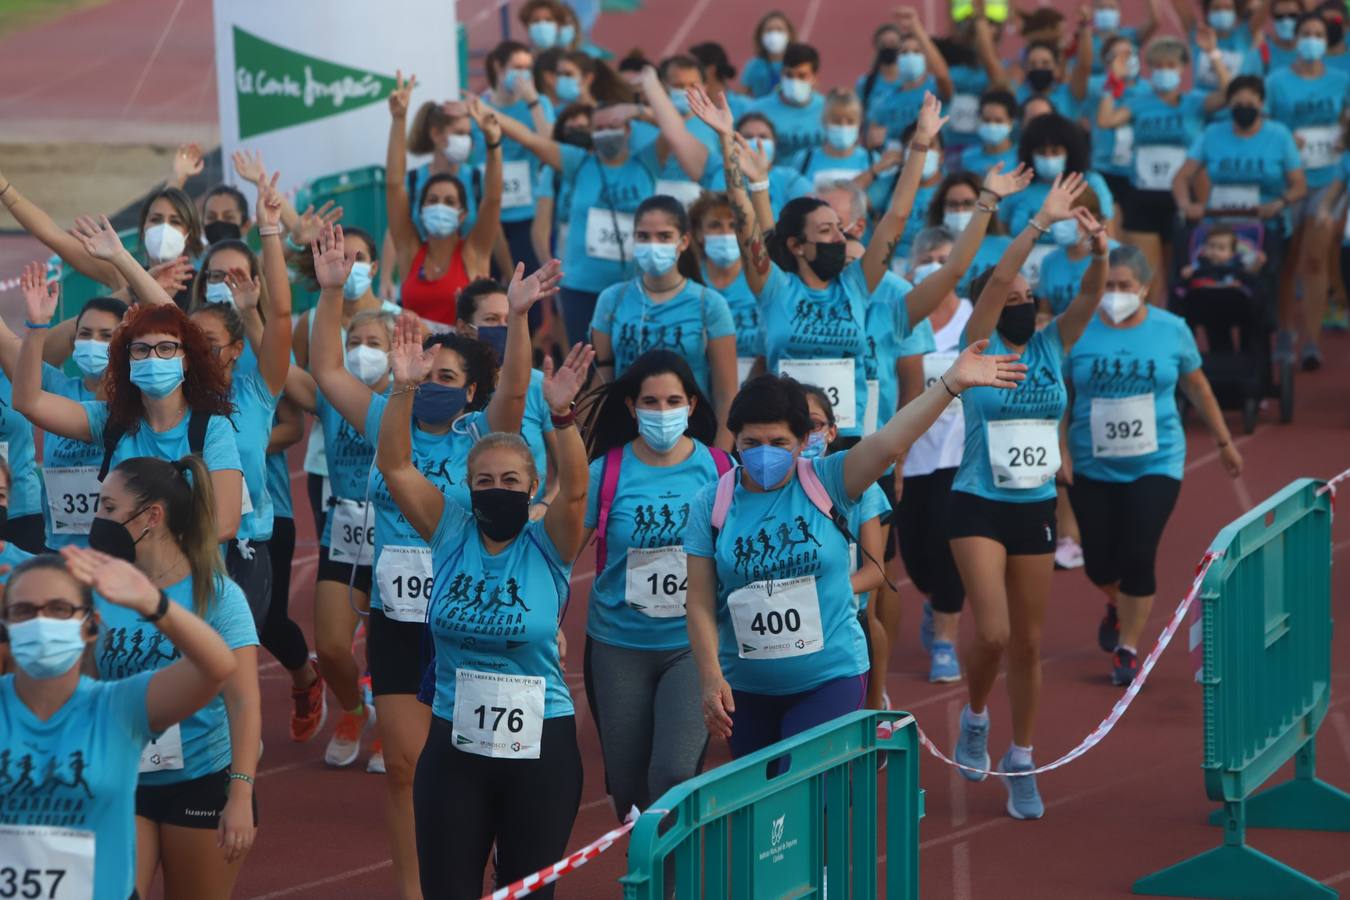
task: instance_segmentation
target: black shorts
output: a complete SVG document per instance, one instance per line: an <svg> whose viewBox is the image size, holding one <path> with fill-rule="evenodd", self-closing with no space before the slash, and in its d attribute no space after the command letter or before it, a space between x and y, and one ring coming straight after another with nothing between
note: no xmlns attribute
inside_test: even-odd
<svg viewBox="0 0 1350 900"><path fill-rule="evenodd" d="M372 692L375 696L401 694L417 695L425 670L430 661L429 649L426 645L427 630L425 624L399 621L386 617L381 609L371 609L368 621L367 650Z"/></svg>
<svg viewBox="0 0 1350 900"><path fill-rule="evenodd" d="M316 581L328 581L352 586L357 590L369 595L371 591L373 571L372 566L338 562L330 559L328 547L320 545ZM353 582L353 569L356 577Z"/></svg>
<svg viewBox="0 0 1350 900"><path fill-rule="evenodd" d="M902 498L896 510L896 526L892 531L908 576L920 592L927 596L934 609L943 613L959 613L963 607L964 589L948 543L951 487L958 468L937 469L930 474L905 478Z"/></svg>
<svg viewBox="0 0 1350 900"><path fill-rule="evenodd" d="M950 496L948 538L977 537L989 538L1003 545L1008 555L1037 555L1053 553L1056 545L1056 498L1024 503L997 501L960 491L953 491Z"/></svg>
<svg viewBox="0 0 1350 900"><path fill-rule="evenodd" d="M1128 175L1121 175L1101 173L1101 177L1109 189L1114 205L1123 212L1135 191Z"/></svg>
<svg viewBox="0 0 1350 900"><path fill-rule="evenodd" d="M897 504L895 497L895 476L897 472L883 473L876 483L881 489L887 500L890 512L880 517L880 522L883 528L890 527L889 531L885 533L884 561L888 562L894 558L896 554L895 542L896 528L893 527L896 520Z"/></svg>
<svg viewBox="0 0 1350 900"><path fill-rule="evenodd" d="M1118 483L1101 481L1077 475L1069 489L1069 499L1079 524L1086 574L1093 584L1100 586L1118 585L1121 592L1131 597L1147 597L1156 594L1155 560L1162 534L1179 495L1181 481L1161 475L1144 476L1129 482Z"/></svg>
<svg viewBox="0 0 1350 900"><path fill-rule="evenodd" d="M231 783L228 768L217 772L179 783L152 786L142 785L137 787L135 798L135 814L157 824L204 829L215 829L226 804ZM254 825L258 823L256 792L252 801Z"/></svg>
<svg viewBox="0 0 1350 900"><path fill-rule="evenodd" d="M1157 235L1165 241L1170 241L1177 227L1177 210L1174 198L1170 191L1134 190L1130 193L1128 201L1123 204L1123 228L1127 231Z"/></svg>

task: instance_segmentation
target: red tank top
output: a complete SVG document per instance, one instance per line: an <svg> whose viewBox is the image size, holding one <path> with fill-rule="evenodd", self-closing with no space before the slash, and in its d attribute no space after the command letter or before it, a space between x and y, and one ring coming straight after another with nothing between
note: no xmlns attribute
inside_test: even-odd
<svg viewBox="0 0 1350 900"><path fill-rule="evenodd" d="M458 242L455 248L448 269L442 277L435 281L425 280L423 270L427 249L425 242L419 247L411 263L411 271L402 284L401 296L403 308L427 319L447 325L453 325L456 320L456 303L459 292L470 282L462 256L463 242Z"/></svg>

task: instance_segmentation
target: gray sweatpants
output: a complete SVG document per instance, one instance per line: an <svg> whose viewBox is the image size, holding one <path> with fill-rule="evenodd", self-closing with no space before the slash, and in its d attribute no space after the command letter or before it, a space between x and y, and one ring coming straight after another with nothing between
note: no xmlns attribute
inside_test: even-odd
<svg viewBox="0 0 1350 900"><path fill-rule="evenodd" d="M699 773L709 737L701 714L701 693L697 669L691 650L635 650L609 645L588 637L585 650L584 673L588 702L598 730L604 758L606 786L621 820L634 804L643 811L669 789Z"/></svg>

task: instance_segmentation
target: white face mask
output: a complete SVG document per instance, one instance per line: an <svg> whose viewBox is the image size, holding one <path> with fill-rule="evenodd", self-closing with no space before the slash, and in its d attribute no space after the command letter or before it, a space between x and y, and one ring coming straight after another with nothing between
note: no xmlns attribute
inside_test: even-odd
<svg viewBox="0 0 1350 900"><path fill-rule="evenodd" d="M969 224L973 217L973 211L951 211L944 213L943 224L954 233L959 235Z"/></svg>
<svg viewBox="0 0 1350 900"><path fill-rule="evenodd" d="M186 243L186 235L175 227L166 223L158 223L147 228L144 234L144 245L149 258L156 263L164 262L175 259L182 254Z"/></svg>
<svg viewBox="0 0 1350 900"><path fill-rule="evenodd" d="M462 164L468 160L472 149L472 137L468 135L456 134L449 136L447 145L444 149L444 154L449 161L456 164Z"/></svg>
<svg viewBox="0 0 1350 900"><path fill-rule="evenodd" d="M1142 298L1137 294L1131 292L1113 291L1104 294L1099 306L1114 323L1119 324L1132 316L1142 306Z"/></svg>
<svg viewBox="0 0 1350 900"><path fill-rule="evenodd" d="M787 31L776 30L764 31L761 38L762 45L767 52L775 55L783 53L789 42Z"/></svg>
<svg viewBox="0 0 1350 900"><path fill-rule="evenodd" d="M910 273L910 282L916 285L941 269L944 263L933 261L927 263L916 266Z"/></svg>
<svg viewBox="0 0 1350 900"><path fill-rule="evenodd" d="M360 345L349 349L346 354L345 364L348 371L368 386L374 386L388 373L390 365L388 353L377 348L364 345Z"/></svg>

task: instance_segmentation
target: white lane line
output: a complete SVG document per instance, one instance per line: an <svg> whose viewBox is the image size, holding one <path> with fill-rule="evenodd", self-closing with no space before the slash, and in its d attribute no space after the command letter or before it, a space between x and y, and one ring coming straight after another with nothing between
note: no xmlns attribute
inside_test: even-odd
<svg viewBox="0 0 1350 900"><path fill-rule="evenodd" d="M353 869L323 878L249 898L249 900L272 900L293 895L329 885L339 883L355 877L372 873L392 866L392 860L384 860L369 865Z"/></svg>
<svg viewBox="0 0 1350 900"><path fill-rule="evenodd" d="M967 781L955 767L949 767L949 782L951 826L955 829L964 826L968 819L968 810L966 786ZM965 704L963 698L954 698L948 703L947 712L949 739L949 746L955 747L959 738L961 712Z"/></svg>
<svg viewBox="0 0 1350 900"><path fill-rule="evenodd" d="M971 883L970 858L969 844L965 842L960 842L953 847L953 894L954 900L970 900L973 896Z"/></svg>
<svg viewBox="0 0 1350 900"><path fill-rule="evenodd" d="M798 41L803 43L807 42L814 28L822 5L821 0L810 0L803 22L802 28L799 30Z"/></svg>
<svg viewBox="0 0 1350 900"><path fill-rule="evenodd" d="M683 45L693 28L711 4L711 0L699 0L689 11L682 23L672 36L663 50L661 56L667 57L685 49Z"/></svg>

